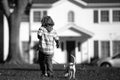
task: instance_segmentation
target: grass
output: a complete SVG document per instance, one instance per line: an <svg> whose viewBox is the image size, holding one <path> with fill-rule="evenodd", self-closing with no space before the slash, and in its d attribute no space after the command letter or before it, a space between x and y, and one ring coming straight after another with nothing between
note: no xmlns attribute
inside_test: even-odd
<svg viewBox="0 0 120 80"><path fill-rule="evenodd" d="M41 75L41 70L40 72L39 67L38 65L33 67L25 68L10 68L14 66L10 65L7 65L9 66L4 65L0 65L0 80L67 80L64 76L64 71L61 64L61 66L54 65L54 73L55 77L53 78L49 78L39 76ZM94 66L86 65L82 66L77 66L76 79L77 80L120 80L120 68L102 68Z"/></svg>

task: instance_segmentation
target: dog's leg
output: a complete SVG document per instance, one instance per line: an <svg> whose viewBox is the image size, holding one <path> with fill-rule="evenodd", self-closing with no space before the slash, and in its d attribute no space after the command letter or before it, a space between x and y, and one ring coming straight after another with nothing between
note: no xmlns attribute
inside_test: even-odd
<svg viewBox="0 0 120 80"><path fill-rule="evenodd" d="M73 71L73 79L75 79L75 71Z"/></svg>
<svg viewBox="0 0 120 80"><path fill-rule="evenodd" d="M73 79L72 78L72 71L70 69L69 74L69 80Z"/></svg>

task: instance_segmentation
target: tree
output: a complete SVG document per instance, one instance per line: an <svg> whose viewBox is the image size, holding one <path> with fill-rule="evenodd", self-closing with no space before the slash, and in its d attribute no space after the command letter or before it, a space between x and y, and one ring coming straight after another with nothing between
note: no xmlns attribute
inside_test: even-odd
<svg viewBox="0 0 120 80"><path fill-rule="evenodd" d="M21 56L20 51L20 47L19 43L20 39L19 40L20 34L19 35L20 29L20 24L23 13L27 10L25 9L29 7L28 6L32 3L32 0L3 0L1 1L3 13L6 17L8 22L9 36L9 50L8 57L6 61L7 63L14 64L23 64L25 63ZM11 7L13 11L12 12L10 11Z"/></svg>

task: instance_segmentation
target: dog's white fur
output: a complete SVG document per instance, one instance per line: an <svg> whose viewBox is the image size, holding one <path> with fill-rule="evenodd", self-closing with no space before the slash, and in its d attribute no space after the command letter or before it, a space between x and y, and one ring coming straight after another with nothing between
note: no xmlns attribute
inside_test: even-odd
<svg viewBox="0 0 120 80"><path fill-rule="evenodd" d="M73 57L74 61L69 63L66 65L63 66L68 69L68 73L65 74L65 77L69 77L69 80L73 78L74 79L75 79L76 67L75 68L76 61L74 56L72 54L71 57Z"/></svg>

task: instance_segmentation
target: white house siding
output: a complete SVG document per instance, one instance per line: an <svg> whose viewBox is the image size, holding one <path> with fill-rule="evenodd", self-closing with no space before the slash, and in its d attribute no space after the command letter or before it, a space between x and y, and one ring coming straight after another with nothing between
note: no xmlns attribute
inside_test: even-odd
<svg viewBox="0 0 120 80"><path fill-rule="evenodd" d="M65 1L61 4L59 4L54 6L50 9L49 10L49 16L50 14L53 18L55 22L55 29L59 29L58 30L62 27L65 27L68 23L68 12L70 11L74 11L75 17L75 24L77 20L76 17L77 17L76 13L79 13L81 9L81 7L79 7L72 3L68 1Z"/></svg>
<svg viewBox="0 0 120 80"><path fill-rule="evenodd" d="M75 20L74 24L78 24L76 25L83 28L85 28L87 27L82 24L87 24L89 21L89 25L90 24L93 22L90 23L90 21L94 21L92 20L91 20L93 16L90 15L92 14L88 14L89 12L92 13L92 10L88 10L90 9L86 10L85 8L85 10L81 8L81 7L74 4L68 1L65 1L61 4L57 4L59 5L54 6L50 9L49 10L49 16L50 14L53 18L55 22L55 29L59 31L62 27L64 28L65 26L66 28L69 23L68 20L68 13L69 11L73 11L75 15ZM81 51L78 51L78 47L75 48L75 52L76 60L77 63L81 63L85 61L89 62L90 55L88 55L88 46L89 42L87 41L85 42L86 44L81 43L83 47L81 47ZM76 37L75 36L79 37L82 35L75 32L70 31L72 30L67 30L65 31L60 33L59 35L62 36L66 36L70 37L68 36L72 36ZM80 40L74 39L76 42L76 46L78 45L77 42ZM70 39L68 38L68 40L72 40ZM66 41L65 39L64 44ZM92 32L91 30L90 32ZM56 50L55 52L57 52ZM63 60L64 62L64 59Z"/></svg>
<svg viewBox="0 0 120 80"><path fill-rule="evenodd" d="M6 60L8 53L8 49L9 43L8 45L9 41L9 39L8 32L9 34L8 30L8 26L7 28L8 25L5 15L4 18L4 60Z"/></svg>
<svg viewBox="0 0 120 80"><path fill-rule="evenodd" d="M28 47L29 43L28 45L29 39L29 30L30 26L29 28L30 23L26 22L21 22L20 27L20 47L21 55L25 61L25 62L29 63L29 53L26 51L30 48Z"/></svg>
<svg viewBox="0 0 120 80"><path fill-rule="evenodd" d="M62 51L61 50L60 48L58 49L57 50L55 45L55 52L53 58L53 63L57 64L59 64L57 63L62 64L67 62L67 58L66 60L67 56L66 50Z"/></svg>
<svg viewBox="0 0 120 80"><path fill-rule="evenodd" d="M66 43L67 40L74 40L75 42L75 50L76 62L79 63L86 62L84 61L90 62L90 59L93 58L94 58L94 41L97 40L99 44L99 52L98 56L100 57L102 56L101 51L101 41L110 41L110 50L111 48L110 56L112 56L113 55L112 50L112 40L120 40L120 38L117 37L120 36L120 22L118 23L112 22L112 11L115 10L120 10L119 8L83 8L73 3L66 0L65 0L61 3L55 3L51 8L47 9L32 8L30 12L30 23L21 23L20 36L21 42L24 41L29 41L29 30L30 28L31 36L31 46L35 45L34 44L34 41L38 41L37 36L37 31L41 25L41 23L39 22L34 22L33 19L33 12L36 11L47 10L49 16L50 15L52 17L55 23L55 24L54 28L58 31L62 30L60 29L66 27L72 23L69 23L68 20L68 13L69 11L73 11L75 16L74 24L78 27L82 28L89 32L93 33L95 35L91 35L90 34L91 38L87 38L84 42L81 43L81 51L78 51L78 42L81 42L81 40L77 38L79 37L80 38L82 34L71 30L70 28L66 29L66 31L60 32L57 34L61 37L62 37L61 41L64 42L64 51L61 50L61 48L57 49L55 47L55 53L53 58L53 62L56 63L60 63L62 64L67 62L67 58ZM98 10L99 16L100 18L100 11L103 10L109 10L110 12L110 22L106 23L101 23L99 17L99 23L95 23L93 22L94 16L93 14L94 10ZM29 54L29 63L33 64L34 53L32 49ZM8 40L6 36L5 39L6 40L4 43L6 48L6 46L9 46L5 43L7 42L8 44ZM4 54L5 55L4 59L6 59L7 53L6 49ZM6 23L5 21L5 26L7 26ZM7 35L7 34L8 33L4 34ZM70 26L73 27L75 26ZM3 29L6 30L8 29Z"/></svg>

